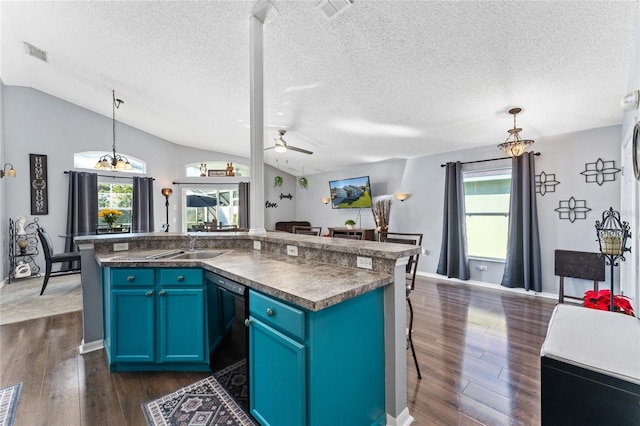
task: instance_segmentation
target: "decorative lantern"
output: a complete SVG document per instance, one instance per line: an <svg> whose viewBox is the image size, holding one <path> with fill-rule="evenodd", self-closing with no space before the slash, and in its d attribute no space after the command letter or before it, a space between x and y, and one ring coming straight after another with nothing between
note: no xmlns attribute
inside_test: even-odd
<svg viewBox="0 0 640 426"><path fill-rule="evenodd" d="M614 211L612 207L602 213L602 221L597 221L595 226L597 233L601 255L605 256L607 264L610 265L610 287L611 285L610 294L611 294L610 311L614 311L614 267L618 265L618 259L625 260L624 255L625 251L631 251L631 247L626 247L627 240L631 235L628 222L620 220L620 212Z"/></svg>

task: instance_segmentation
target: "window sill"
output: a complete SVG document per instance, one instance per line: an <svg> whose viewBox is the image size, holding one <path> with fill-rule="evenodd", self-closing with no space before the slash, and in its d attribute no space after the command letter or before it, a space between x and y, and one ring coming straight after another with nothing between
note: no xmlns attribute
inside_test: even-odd
<svg viewBox="0 0 640 426"><path fill-rule="evenodd" d="M469 256L469 260L485 262L501 263L504 264L506 260L506 259L495 258L476 256Z"/></svg>

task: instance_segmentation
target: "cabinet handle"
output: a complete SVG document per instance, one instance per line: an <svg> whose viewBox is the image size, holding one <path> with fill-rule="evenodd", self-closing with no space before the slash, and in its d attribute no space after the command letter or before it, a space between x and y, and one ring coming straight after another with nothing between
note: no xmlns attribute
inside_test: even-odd
<svg viewBox="0 0 640 426"><path fill-rule="evenodd" d="M147 297L149 297L153 296L154 291L152 289L151 291L147 291L146 294Z"/></svg>
<svg viewBox="0 0 640 426"><path fill-rule="evenodd" d="M159 293L160 296L164 296L166 293L166 291L165 290L161 290Z"/></svg>
<svg viewBox="0 0 640 426"><path fill-rule="evenodd" d="M177 277L177 281L184 281L184 276L181 275Z"/></svg>
<svg viewBox="0 0 640 426"><path fill-rule="evenodd" d="M267 311L266 309L267 316L271 317L274 316L275 313L274 312L271 308L267 308Z"/></svg>
<svg viewBox="0 0 640 426"><path fill-rule="evenodd" d="M246 319L245 319L244 323L246 327L248 327L252 324L252 320L248 318Z"/></svg>
<svg viewBox="0 0 640 426"><path fill-rule="evenodd" d="M127 279L127 281L131 282L135 280L135 276L128 276Z"/></svg>

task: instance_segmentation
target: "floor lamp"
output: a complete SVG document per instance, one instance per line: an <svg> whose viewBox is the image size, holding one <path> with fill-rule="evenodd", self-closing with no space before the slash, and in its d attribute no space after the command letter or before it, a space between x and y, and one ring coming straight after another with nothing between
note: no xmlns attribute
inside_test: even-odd
<svg viewBox="0 0 640 426"><path fill-rule="evenodd" d="M624 253L632 249L626 246L626 241L631 235L628 222L620 220L620 212L614 211L612 207L602 213L602 221L596 221L596 227L599 245L601 254L606 258L607 263L610 267L610 306L609 310L613 312L615 299L614 292L614 267L618 265L618 260L625 261Z"/></svg>
<svg viewBox="0 0 640 426"><path fill-rule="evenodd" d="M162 194L166 199L165 205L166 211L166 220L164 232L168 232L169 230L169 198L172 194L172 189L170 188L162 188L162 191L161 189Z"/></svg>

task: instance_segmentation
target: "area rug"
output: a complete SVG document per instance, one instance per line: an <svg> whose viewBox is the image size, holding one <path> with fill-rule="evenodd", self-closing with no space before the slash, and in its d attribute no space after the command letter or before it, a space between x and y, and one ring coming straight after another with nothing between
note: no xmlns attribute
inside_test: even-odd
<svg viewBox="0 0 640 426"><path fill-rule="evenodd" d="M0 325L1 325L82 310L82 291L80 274L70 274L51 277L43 296L39 295L45 277L34 277L19 279L3 285L0 289Z"/></svg>
<svg viewBox="0 0 640 426"><path fill-rule="evenodd" d="M246 365L245 360L242 360L221 370L213 374L218 380L229 392L238 403L248 412L249 404L248 383L246 371Z"/></svg>
<svg viewBox="0 0 640 426"><path fill-rule="evenodd" d="M213 375L159 398L142 404L142 409L148 425L153 426L167 425L176 426L199 425L252 426L257 425L240 405Z"/></svg>
<svg viewBox="0 0 640 426"><path fill-rule="evenodd" d="M0 426L9 426L13 425L13 422L21 389L22 382L15 385L1 389L0 390Z"/></svg>

